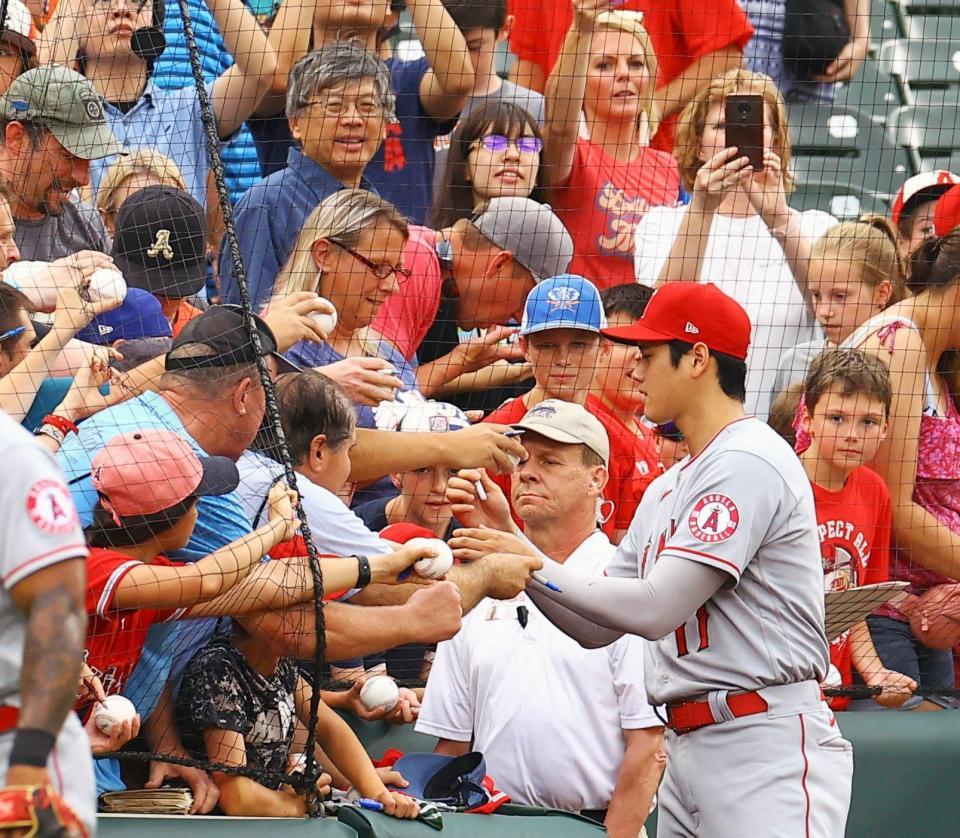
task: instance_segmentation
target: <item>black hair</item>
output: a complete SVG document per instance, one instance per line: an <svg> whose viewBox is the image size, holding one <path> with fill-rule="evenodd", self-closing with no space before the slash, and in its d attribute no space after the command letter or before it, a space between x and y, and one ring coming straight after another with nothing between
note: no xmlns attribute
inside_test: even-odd
<svg viewBox="0 0 960 838"><path fill-rule="evenodd" d="M642 316L649 301L655 290L639 283L627 283L609 287L601 291L600 295L606 317L610 318L617 314L626 314L635 320L639 320Z"/></svg>
<svg viewBox="0 0 960 838"><path fill-rule="evenodd" d="M21 312L32 312L32 306L28 298L20 291L5 283L0 282L0 332L6 332L21 325ZM0 342L0 351L9 357L13 354L13 348L19 343L19 339L11 338Z"/></svg>
<svg viewBox="0 0 960 838"><path fill-rule="evenodd" d="M434 192L434 199L427 223L431 229L439 230L451 226L460 219L471 219L474 214L473 188L466 178L467 160L475 142L488 133L500 134L508 137L519 136L528 130L542 141L543 135L534 117L522 107L510 101L496 101L474 110L460 122L451 135L449 148L442 178ZM544 204L547 199L545 180L545 168L542 156L535 183L529 197L533 201Z"/></svg>
<svg viewBox="0 0 960 838"><path fill-rule="evenodd" d="M718 378L721 390L726 396L741 403L746 400L746 391L745 384L747 368L745 361L727 354L710 351L710 356L717 361L718 369ZM694 344L679 340L670 340L668 344L670 355L671 365L676 369L679 365L681 358L693 349Z"/></svg>
<svg viewBox="0 0 960 838"><path fill-rule="evenodd" d="M148 515L123 516L118 525L113 516L99 500L93 510L93 522L84 531L88 546L100 548L116 548L129 547L141 544L177 525L191 509L198 499L196 495L190 495L182 501L167 509Z"/></svg>
<svg viewBox="0 0 960 838"><path fill-rule="evenodd" d="M276 398L280 414L281 424L292 461L297 466L305 460L317 435L324 434L327 440L326 444L334 451L351 436L355 426L356 416L351 402L338 384L318 371L312 370L286 373L278 377L275 383ZM262 452L278 462L282 462L281 451L272 428L265 420L251 447Z"/></svg>
<svg viewBox="0 0 960 838"><path fill-rule="evenodd" d="M502 29L506 21L507 13L507 0L443 0L444 7L463 34L472 29L492 29L498 31Z"/></svg>
<svg viewBox="0 0 960 838"><path fill-rule="evenodd" d="M960 228L956 228L944 236L927 239L915 250L910 259L910 268L907 286L912 293L917 294L930 289L945 289L960 277Z"/></svg>

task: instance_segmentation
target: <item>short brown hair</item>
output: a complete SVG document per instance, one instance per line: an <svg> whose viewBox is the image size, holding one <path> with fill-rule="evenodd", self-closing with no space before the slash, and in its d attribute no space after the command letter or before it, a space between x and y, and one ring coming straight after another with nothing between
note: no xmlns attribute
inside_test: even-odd
<svg viewBox="0 0 960 838"><path fill-rule="evenodd" d="M692 192L696 175L703 163L699 158L708 112L714 104L723 103L730 94L751 94L760 95L773 114L774 151L780 156L783 185L788 194L792 190L793 180L790 168L792 149L785 102L772 79L765 75L741 69L735 69L715 78L688 103L681 113L677 127L674 155L679 165L683 186L688 192Z"/></svg>
<svg viewBox="0 0 960 838"><path fill-rule="evenodd" d="M840 386L844 396L862 394L883 402L885 416L889 415L892 399L892 388L888 366L876 356L857 349L840 349L825 350L812 361L802 388L807 411L812 414L820 400L831 387Z"/></svg>
<svg viewBox="0 0 960 838"><path fill-rule="evenodd" d="M796 416L797 408L801 399L803 383L797 382L790 385L776 396L771 405L766 423L794 449L796 441L796 431L793 424Z"/></svg>

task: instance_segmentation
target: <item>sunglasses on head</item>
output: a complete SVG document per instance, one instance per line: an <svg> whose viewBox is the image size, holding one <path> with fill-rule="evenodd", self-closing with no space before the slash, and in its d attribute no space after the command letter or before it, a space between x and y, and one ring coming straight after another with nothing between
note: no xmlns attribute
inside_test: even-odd
<svg viewBox="0 0 960 838"><path fill-rule="evenodd" d="M679 443L684 441L684 436L682 432L672 421L658 426L657 427L657 434L662 438L670 440Z"/></svg>
<svg viewBox="0 0 960 838"><path fill-rule="evenodd" d="M484 149L490 152L505 152L513 142L521 154L535 154L540 153L544 145L540 138L532 136L522 136L514 140L500 134L487 134L480 138L478 142Z"/></svg>

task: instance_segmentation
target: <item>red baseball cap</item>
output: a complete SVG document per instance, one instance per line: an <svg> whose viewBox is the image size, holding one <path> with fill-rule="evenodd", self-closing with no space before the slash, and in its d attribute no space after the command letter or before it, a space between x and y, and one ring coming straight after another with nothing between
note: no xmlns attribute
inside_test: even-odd
<svg viewBox="0 0 960 838"><path fill-rule="evenodd" d="M891 219L895 225L899 225L904 210L908 209L912 211L915 207L910 206L912 201L922 195L925 200L934 201L953 186L960 183L960 176L946 170L937 170L928 172L923 172L907 179L901 186L897 193L891 209Z"/></svg>
<svg viewBox="0 0 960 838"><path fill-rule="evenodd" d="M712 351L745 360L750 342L751 326L749 318L742 306L714 285L687 281L669 283L657 289L649 301L642 317L633 325L601 330L602 335L617 342L638 344L659 343L675 340L706 344Z"/></svg>
<svg viewBox="0 0 960 838"><path fill-rule="evenodd" d="M934 225L936 235L940 237L947 235L960 225L960 185L954 185L937 200L934 212Z"/></svg>
<svg viewBox="0 0 960 838"><path fill-rule="evenodd" d="M118 525L123 517L152 515L175 506L191 496L223 495L235 490L239 483L239 474L236 464L227 457L198 457L187 440L174 432L162 430L142 430L113 437L93 458L91 474L93 484L100 496L100 502L113 516Z"/></svg>
<svg viewBox="0 0 960 838"><path fill-rule="evenodd" d="M400 544L404 544L414 538L418 537L436 539L437 537L434 532L423 527L409 522L401 522L389 525L380 530L379 536L385 540Z"/></svg>

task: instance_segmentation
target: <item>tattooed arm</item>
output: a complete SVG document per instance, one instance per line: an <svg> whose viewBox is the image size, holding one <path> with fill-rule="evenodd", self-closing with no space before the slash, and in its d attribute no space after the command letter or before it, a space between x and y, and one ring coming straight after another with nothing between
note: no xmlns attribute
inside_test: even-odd
<svg viewBox="0 0 960 838"><path fill-rule="evenodd" d="M85 573L83 558L63 561L32 574L15 585L10 591L14 604L27 616L28 622L24 649L20 691L21 709L18 728L22 730L43 731L57 737L75 699L82 662L86 625L84 602ZM49 781L45 768L17 763L12 756L7 779L7 785L44 783Z"/></svg>

